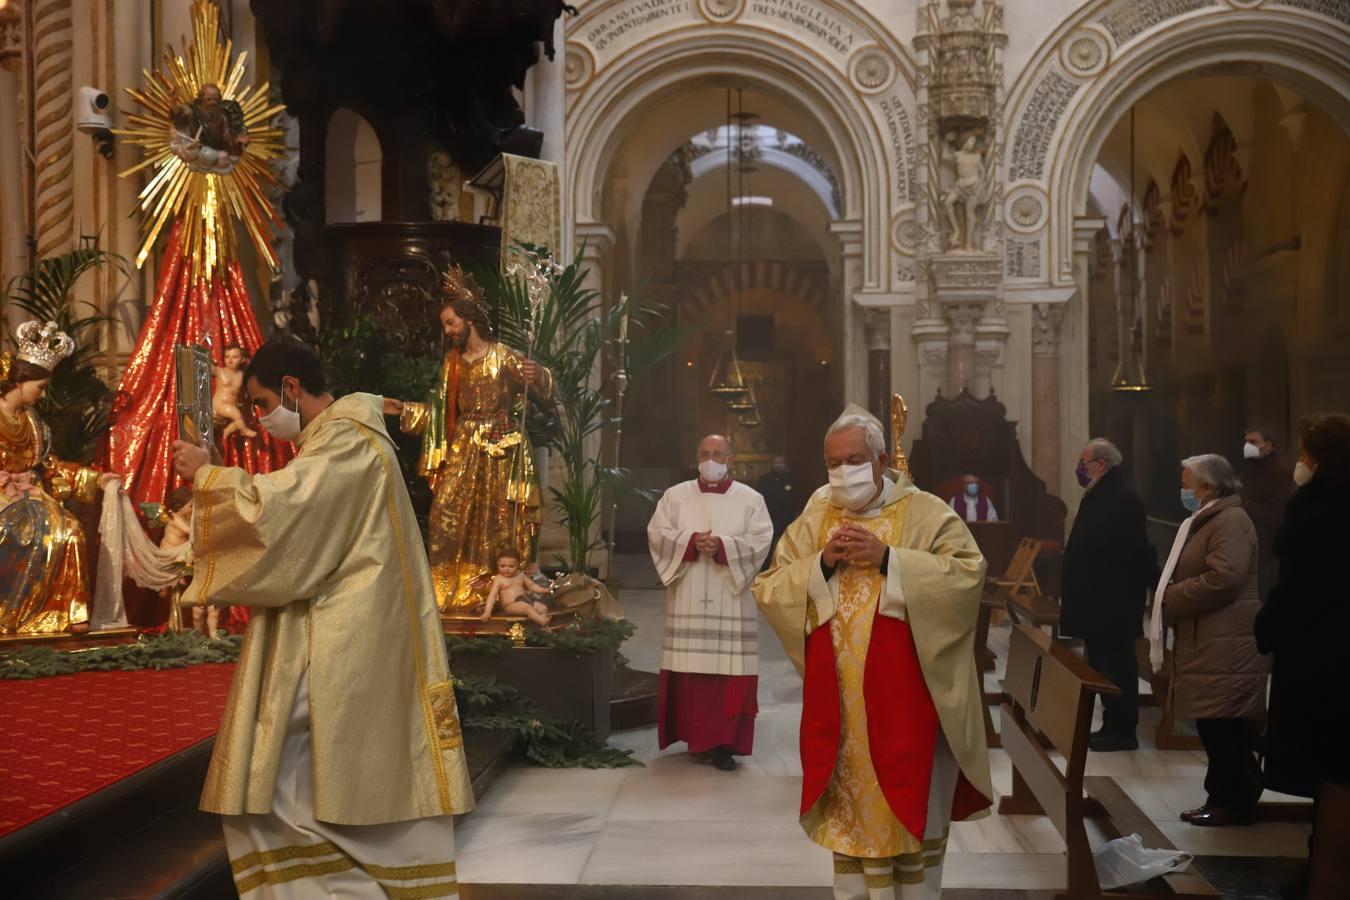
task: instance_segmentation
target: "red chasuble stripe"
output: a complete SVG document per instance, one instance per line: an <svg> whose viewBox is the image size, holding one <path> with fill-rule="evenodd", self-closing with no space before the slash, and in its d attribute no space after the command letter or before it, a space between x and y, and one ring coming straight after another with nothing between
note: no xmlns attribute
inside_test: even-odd
<svg viewBox="0 0 1350 900"><path fill-rule="evenodd" d="M823 794L835 767L841 731L841 707L831 630L826 622L809 635L806 642L802 716L799 737L799 747L803 770L803 785L800 815L804 815Z"/></svg>
<svg viewBox="0 0 1350 900"><path fill-rule="evenodd" d="M891 617L877 614L874 620L864 671L864 696L871 758L882 792L895 816L912 836L921 840L925 834L934 752L938 727L938 716L925 682L908 623Z"/></svg>

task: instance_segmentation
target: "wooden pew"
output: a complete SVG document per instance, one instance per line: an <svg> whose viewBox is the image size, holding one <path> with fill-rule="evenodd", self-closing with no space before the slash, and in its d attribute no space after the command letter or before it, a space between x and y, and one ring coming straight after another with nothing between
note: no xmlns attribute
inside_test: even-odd
<svg viewBox="0 0 1350 900"><path fill-rule="evenodd" d="M1003 575L987 577L978 618L974 645L977 661L977 670L982 674L996 669L996 657L988 648L988 636L993 616L996 612L1007 611L1009 599L1020 595L1039 593L1039 587L1034 570L1034 564L1043 542L1033 538L1022 538ZM1006 695L1001 692L984 691L982 686L983 702L983 715L987 744L991 748L1001 747L999 735L994 727L990 708L1006 701Z"/></svg>
<svg viewBox="0 0 1350 900"><path fill-rule="evenodd" d="M1152 880L1142 888L1153 893L1103 892L1098 880L1084 822L1085 817L1102 818L1111 837L1138 832L1148 847L1175 849L1111 778L1084 778L1093 709L1097 695L1118 695L1119 689L1075 654L1040 630L1021 623L1013 628L1004 687L1009 699L1001 708L1003 746L1013 764L1013 793L1000 799L999 815L1048 815L1066 844L1067 890L1056 897L1065 900L1090 900L1105 897L1139 900L1162 893L1183 898L1215 897L1219 894L1198 874L1183 872ZM1066 765L1062 771L1042 743L1063 755Z"/></svg>

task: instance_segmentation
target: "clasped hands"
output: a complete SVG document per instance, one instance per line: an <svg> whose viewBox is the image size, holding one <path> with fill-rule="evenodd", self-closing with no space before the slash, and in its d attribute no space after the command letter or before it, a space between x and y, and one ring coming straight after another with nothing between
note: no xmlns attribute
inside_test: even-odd
<svg viewBox="0 0 1350 900"><path fill-rule="evenodd" d="M869 563L879 567L886 556L888 546L874 534L866 529L850 523L844 523L833 532L822 553L825 564L832 567L841 563Z"/></svg>
<svg viewBox="0 0 1350 900"><path fill-rule="evenodd" d="M719 539L710 532L703 532L694 534L694 545L696 550L701 554L705 556L710 556L715 555L718 549Z"/></svg>

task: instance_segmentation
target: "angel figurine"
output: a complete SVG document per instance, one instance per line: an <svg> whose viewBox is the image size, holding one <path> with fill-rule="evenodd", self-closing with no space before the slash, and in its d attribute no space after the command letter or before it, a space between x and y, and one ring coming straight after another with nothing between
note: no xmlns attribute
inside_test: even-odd
<svg viewBox="0 0 1350 900"><path fill-rule="evenodd" d="M255 437L258 433L248 426L238 402L243 386L243 368L246 361L241 347L237 344L231 344L224 350L223 365L215 367L215 388L212 395L212 413L218 423L223 422L226 426L221 439L223 444L236 432L250 438Z"/></svg>

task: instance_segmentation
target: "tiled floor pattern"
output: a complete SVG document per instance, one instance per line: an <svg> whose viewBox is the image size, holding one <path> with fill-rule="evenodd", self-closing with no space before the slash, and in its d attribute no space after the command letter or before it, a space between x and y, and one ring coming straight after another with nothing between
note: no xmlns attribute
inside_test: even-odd
<svg viewBox="0 0 1350 900"><path fill-rule="evenodd" d="M754 753L732 774L694 763L678 746L658 751L654 727L615 735L611 743L632 749L645 767L619 770L551 770L521 767L508 772L494 785L457 833L460 881L484 886L483 900L512 897L485 886L518 884L557 885L737 886L826 887L831 879L830 853L808 841L796 822L801 770L796 746L802 686L773 633L761 622L760 707ZM1265 823L1245 828L1197 829L1179 822L1178 813L1202 802L1203 753L1156 750L1149 741L1151 720L1142 726L1139 752L1092 755L1087 773L1113 776L1180 849L1208 857L1300 857L1306 852L1307 826L1285 823ZM970 897L1010 896L1063 888L1065 847L1048 820L1037 816L991 817L954 826L944 881L948 888L979 890ZM658 669L664 598L645 559L629 556L622 564L624 611L640 627L624 651L636 668ZM1011 767L1002 751L990 752L996 790L1010 791ZM677 900L722 897L719 893L669 892L623 894ZM995 631L990 643L1003 660L1007 626ZM790 900L827 894L782 892L772 895ZM548 895L582 898L619 896L584 892Z"/></svg>

